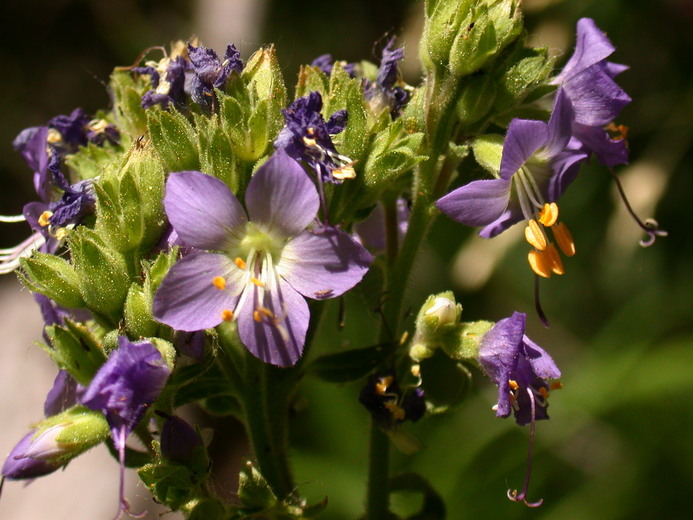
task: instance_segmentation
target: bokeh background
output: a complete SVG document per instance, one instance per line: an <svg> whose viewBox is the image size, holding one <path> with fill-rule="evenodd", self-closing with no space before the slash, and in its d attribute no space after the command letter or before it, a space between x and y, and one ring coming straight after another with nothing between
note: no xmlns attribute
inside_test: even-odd
<svg viewBox="0 0 693 520"><path fill-rule="evenodd" d="M545 505L534 511L506 500L505 488L522 486L529 431L491 413L495 390L478 372L469 398L450 414L426 418L409 429L425 446L414 456L394 455L393 472L416 471L426 476L448 504L448 519L509 518L576 519L690 518L693 483L693 370L691 198L693 90L691 82L693 3L687 0L525 0L526 23L534 44L546 44L559 58L571 55L576 20L586 15L594 18L619 49L611 58L632 68L617 79L635 101L623 111L619 122L630 127L631 164L618 172L638 214L655 217L671 235L645 250L636 245L642 234L626 217L607 171L594 163L585 167L562 201L562 217L576 237L578 254L567 262L567 275L542 284L542 300L553 326L546 331L533 315L532 278L525 262L526 247L514 232L488 242L477 238L474 232L442 218L437 222L418 262L410 299L413 313L428 293L453 288L465 308L465 319L499 319L518 309L529 314L528 334L550 351L564 372L564 389L551 395L551 420L538 424L531 497L544 497ZM235 42L246 59L261 44L275 42L288 85L292 85L299 65L326 51L344 60L376 59L373 44L394 33L406 46L405 78L417 83L416 47L422 2L399 0L353 0L337 3L314 0L6 0L0 4L0 106L0 214L17 214L33 196L30 172L10 144L20 130L81 106L90 113L110 103L105 87L112 66L131 64L142 49L197 34L206 45L221 51L227 42ZM356 401L359 385L330 387L306 380L292 432L297 478L302 491L315 500L330 496L326 519L356 519L362 512L367 456L368 416ZM29 294L9 275L0 280L0 324L3 340L0 368L0 455L7 453L41 414L43 399L56 372L33 342L40 338L41 319ZM116 509L117 465L101 446L74 462L64 471L27 486L7 482L0 503L0 518L15 520L108 518ZM201 417L221 431L215 441L215 483L231 499L236 482L231 468L247 449L239 428L233 421ZM366 345L369 332L356 330L366 304L351 298L347 332L340 333L329 319L323 327L324 351ZM28 233L22 224L2 224L0 248L18 243ZM417 509L421 497L400 495L393 502L400 513ZM147 493L131 474L129 497L144 500ZM464 163L462 176L473 175L473 163Z"/></svg>

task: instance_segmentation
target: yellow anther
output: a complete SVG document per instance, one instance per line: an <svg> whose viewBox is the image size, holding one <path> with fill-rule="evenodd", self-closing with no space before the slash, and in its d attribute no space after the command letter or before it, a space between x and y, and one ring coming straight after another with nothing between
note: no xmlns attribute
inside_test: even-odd
<svg viewBox="0 0 693 520"><path fill-rule="evenodd" d="M356 177L355 171L352 166L347 166L342 168L333 170L332 175L335 179L339 180L352 179Z"/></svg>
<svg viewBox="0 0 693 520"><path fill-rule="evenodd" d="M544 253L546 260L547 265L549 266L552 272L558 275L562 275L565 274L564 266L563 266L561 258L558 252L553 243L549 243Z"/></svg>
<svg viewBox="0 0 693 520"><path fill-rule="evenodd" d="M313 136L315 131L313 127L308 127L306 130L306 131L309 136Z"/></svg>
<svg viewBox="0 0 693 520"><path fill-rule="evenodd" d="M229 309L223 309L221 313L222 319L225 321L232 321L234 317L234 312Z"/></svg>
<svg viewBox="0 0 693 520"><path fill-rule="evenodd" d="M540 387L539 389L539 393L545 400L548 399L549 395L549 393L545 387Z"/></svg>
<svg viewBox="0 0 693 520"><path fill-rule="evenodd" d="M400 343L399 341L400 346L402 346L406 343L409 336L409 332L407 331L405 331L400 338Z"/></svg>
<svg viewBox="0 0 693 520"><path fill-rule="evenodd" d="M418 378L421 377L421 371L419 363L414 365L413 364L410 370L410 371L413 376Z"/></svg>
<svg viewBox="0 0 693 520"><path fill-rule="evenodd" d="M541 251L534 249L529 252L528 257L528 261L532 270L538 275L548 279L551 275L551 270L550 265L547 265L546 255Z"/></svg>
<svg viewBox="0 0 693 520"><path fill-rule="evenodd" d="M518 383L514 380L509 380L509 387L514 391L518 390L519 388L519 387Z"/></svg>
<svg viewBox="0 0 693 520"><path fill-rule="evenodd" d="M67 229L65 228L60 228L55 231L55 237L59 240L63 240L67 235Z"/></svg>
<svg viewBox="0 0 693 520"><path fill-rule="evenodd" d="M252 277L250 278L250 282L259 287L263 287L266 285L262 281L256 278Z"/></svg>
<svg viewBox="0 0 693 520"><path fill-rule="evenodd" d="M253 313L253 317L254 321L258 322L258 323L262 321L262 318L260 314L256 309Z"/></svg>
<svg viewBox="0 0 693 520"><path fill-rule="evenodd" d="M394 401L390 401L383 404L390 412L396 420L403 421L406 415L405 411Z"/></svg>
<svg viewBox="0 0 693 520"><path fill-rule="evenodd" d="M246 263L242 258L238 257L237 256L234 260L235 265L240 269L242 270L246 269Z"/></svg>
<svg viewBox="0 0 693 520"><path fill-rule="evenodd" d="M217 276L212 280L212 284L219 290L223 290L226 286L226 282L224 278L219 276Z"/></svg>
<svg viewBox="0 0 693 520"><path fill-rule="evenodd" d="M49 225L50 223L50 218L52 217L53 213L52 211L45 210L39 217L38 222L41 227L45 227Z"/></svg>
<svg viewBox="0 0 693 520"><path fill-rule="evenodd" d="M309 138L304 136L303 139L304 144L311 147L317 145L317 143L315 139Z"/></svg>
<svg viewBox="0 0 693 520"><path fill-rule="evenodd" d="M525 230L525 236L528 243L532 245L536 249L542 251L546 248L547 244L547 239L545 234L543 230L536 220L530 219Z"/></svg>
<svg viewBox="0 0 693 520"><path fill-rule="evenodd" d="M562 223L558 223L552 227L553 234L560 249L566 256L571 257L576 254L576 250L573 238L566 225Z"/></svg>
<svg viewBox="0 0 693 520"><path fill-rule="evenodd" d="M562 389L563 386L561 382L559 381L554 381L550 383L550 388L553 392L553 390L557 390Z"/></svg>
<svg viewBox="0 0 693 520"><path fill-rule="evenodd" d="M50 144L56 144L61 142L62 140L62 136L59 131L51 127L48 131L46 141Z"/></svg>
<svg viewBox="0 0 693 520"><path fill-rule="evenodd" d="M379 379L379 382L375 386L377 394L384 395L387 391L388 387L392 384L393 380L393 376L387 376Z"/></svg>
<svg viewBox="0 0 693 520"><path fill-rule="evenodd" d="M547 227L553 226L556 222L558 218L559 212L557 204L554 202L544 204L544 205L539 213L539 222L543 225Z"/></svg>

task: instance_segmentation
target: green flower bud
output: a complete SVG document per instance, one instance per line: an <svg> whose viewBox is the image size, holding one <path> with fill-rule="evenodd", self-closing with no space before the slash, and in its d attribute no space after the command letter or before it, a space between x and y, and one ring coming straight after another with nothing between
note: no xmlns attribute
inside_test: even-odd
<svg viewBox="0 0 693 520"><path fill-rule="evenodd" d="M463 22L471 17L475 0L450 1L446 0L427 0L425 8L426 15L419 55L423 69L430 74L444 74L450 60L450 50L460 30L466 30L468 25L463 26Z"/></svg>
<svg viewBox="0 0 693 520"><path fill-rule="evenodd" d="M114 112L117 127L131 136L139 136L145 134L147 129L147 117L145 111L141 105L142 97L146 91L150 89L150 84L148 80L143 77L134 78L129 70L122 70L116 69L112 74L110 80L109 90L112 94L114 99Z"/></svg>
<svg viewBox="0 0 693 520"><path fill-rule="evenodd" d="M485 75L473 76L463 83L459 99L456 108L458 119L464 130L463 131L470 132L473 128L471 125L480 121L489 113L494 104L496 97L496 87L494 82L489 75Z"/></svg>
<svg viewBox="0 0 693 520"><path fill-rule="evenodd" d="M147 337L156 335L159 325L153 317L152 308L152 296L142 288L139 284L133 283L129 289L124 308L125 325L130 336L133 337Z"/></svg>
<svg viewBox="0 0 693 520"><path fill-rule="evenodd" d="M456 302L452 292L448 291L439 294L429 296L419 312L416 321L416 331L410 349L409 355L416 363L432 356L437 348L456 342L454 337L462 312L462 306Z"/></svg>
<svg viewBox="0 0 693 520"><path fill-rule="evenodd" d="M147 125L153 146L166 171L199 170L199 152L197 144L197 138L195 130L188 120L181 113L174 109L167 111L157 107L153 107L147 110Z"/></svg>
<svg viewBox="0 0 693 520"><path fill-rule="evenodd" d="M318 67L306 65L302 65L299 71L297 84L295 88L296 98L307 96L311 91L318 91L324 100L327 96L326 95L329 90L329 84L330 80Z"/></svg>
<svg viewBox="0 0 693 520"><path fill-rule="evenodd" d="M21 280L31 291L40 293L48 297L59 305L70 308L83 308L85 304L81 294L78 276L73 266L64 258L39 252L34 252L31 257L19 260L23 271L18 273Z"/></svg>
<svg viewBox="0 0 693 520"><path fill-rule="evenodd" d="M242 464L239 476L239 484L238 497L241 501L244 507L263 509L270 508L277 504L277 499L271 488L265 479L255 467L251 461L247 460Z"/></svg>
<svg viewBox="0 0 693 520"><path fill-rule="evenodd" d="M80 324L66 320L64 326L52 325L45 328L51 347L47 352L58 366L68 371L73 378L82 385L88 385L101 365L105 362L106 358L98 340L89 329Z"/></svg>

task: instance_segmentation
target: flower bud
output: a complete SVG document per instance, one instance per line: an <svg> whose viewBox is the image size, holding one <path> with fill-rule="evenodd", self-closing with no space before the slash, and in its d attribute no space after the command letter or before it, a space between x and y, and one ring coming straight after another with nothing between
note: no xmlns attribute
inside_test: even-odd
<svg viewBox="0 0 693 520"><path fill-rule="evenodd" d="M417 362L432 356L437 348L454 341L454 336L462 311L462 306L457 304L451 291L429 296L419 312L416 322L416 331L410 349L410 357Z"/></svg>

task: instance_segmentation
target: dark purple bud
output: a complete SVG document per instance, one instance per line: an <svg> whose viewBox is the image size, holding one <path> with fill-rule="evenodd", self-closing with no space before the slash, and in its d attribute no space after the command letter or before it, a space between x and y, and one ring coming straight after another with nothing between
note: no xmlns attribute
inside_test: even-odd
<svg viewBox="0 0 693 520"><path fill-rule="evenodd" d="M80 396L84 392L85 388L74 380L66 370L60 370L55 379L53 386L47 395L44 405L44 416L49 417L58 414L78 404Z"/></svg>
<svg viewBox="0 0 693 520"><path fill-rule="evenodd" d="M201 439L195 430L185 421L178 417L165 414L161 412L156 412L165 418L161 432L161 452L164 458L176 463L188 466L192 466L195 460L195 450L203 444Z"/></svg>

